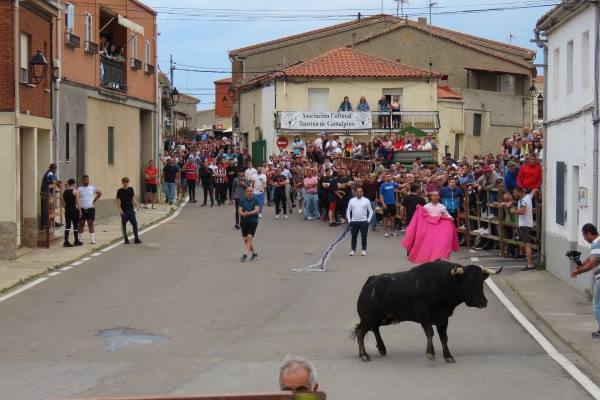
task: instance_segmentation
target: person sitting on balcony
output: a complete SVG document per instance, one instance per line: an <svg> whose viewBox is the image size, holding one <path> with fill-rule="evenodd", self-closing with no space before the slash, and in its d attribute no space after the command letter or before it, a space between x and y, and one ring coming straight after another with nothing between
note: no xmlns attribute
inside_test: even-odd
<svg viewBox="0 0 600 400"><path fill-rule="evenodd" d="M381 113L389 113L390 109L390 106L388 101L385 95L379 100L378 105L380 114ZM379 120L380 128L383 129L388 129L390 125L390 122L389 115L379 115Z"/></svg>
<svg viewBox="0 0 600 400"><path fill-rule="evenodd" d="M365 97L363 96L362 96L359 101L359 103L357 106L357 111L360 112L366 112L370 111L370 109Z"/></svg>
<svg viewBox="0 0 600 400"><path fill-rule="evenodd" d="M400 111L400 105L398 96L393 96L390 104L391 108L392 113L399 113ZM394 115L396 114L393 114L392 119L392 123L394 128L399 128L401 123L401 118L400 114Z"/></svg>
<svg viewBox="0 0 600 400"><path fill-rule="evenodd" d="M353 109L348 96L345 96L342 103L340 105L338 109L338 112L345 111L353 111Z"/></svg>

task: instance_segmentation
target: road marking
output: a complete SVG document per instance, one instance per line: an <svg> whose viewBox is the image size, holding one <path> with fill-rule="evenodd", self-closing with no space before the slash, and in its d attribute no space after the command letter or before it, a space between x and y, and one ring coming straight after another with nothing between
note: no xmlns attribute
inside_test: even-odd
<svg viewBox="0 0 600 400"><path fill-rule="evenodd" d="M27 284L12 292L1 297L0 298L0 302L2 302L27 290L43 282L49 278L40 278Z"/></svg>
<svg viewBox="0 0 600 400"><path fill-rule="evenodd" d="M71 267L82 265L81 264L84 262L82 261L77 261L75 262L69 265L71 265Z"/></svg>
<svg viewBox="0 0 600 400"><path fill-rule="evenodd" d="M91 257L86 257L80 260L82 261L82 262L91 260Z"/></svg>
<svg viewBox="0 0 600 400"><path fill-rule="evenodd" d="M578 368L569 360L561 354L558 351L542 333L521 313L495 283L491 279L487 279L485 282L495 295L514 317L528 332L550 357L554 360L566 371L596 400L600 400L600 388L592 381Z"/></svg>
<svg viewBox="0 0 600 400"><path fill-rule="evenodd" d="M55 271L50 273L49 272L48 276L51 277L59 275L62 272L58 271Z"/></svg>
<svg viewBox="0 0 600 400"><path fill-rule="evenodd" d="M478 257L472 257L470 258L472 262L479 262L480 260L480 258Z"/></svg>
<svg viewBox="0 0 600 400"><path fill-rule="evenodd" d="M332 254L340 243L345 240L349 232L349 228L346 228L338 238L327 247L322 255L319 260L315 263L311 265L301 268L296 268L292 269L292 272L302 272L306 271L313 272L326 272L327 264Z"/></svg>
<svg viewBox="0 0 600 400"><path fill-rule="evenodd" d="M90 256L95 257L99 256L103 253L98 252L93 254Z"/></svg>
<svg viewBox="0 0 600 400"><path fill-rule="evenodd" d="M60 271L67 271L73 268L73 266L66 266L68 267L64 267L60 269L58 270Z"/></svg>

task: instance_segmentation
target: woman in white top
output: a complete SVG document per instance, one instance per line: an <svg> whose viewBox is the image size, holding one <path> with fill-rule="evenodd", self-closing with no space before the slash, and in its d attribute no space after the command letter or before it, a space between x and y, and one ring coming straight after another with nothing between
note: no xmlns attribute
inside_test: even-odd
<svg viewBox="0 0 600 400"><path fill-rule="evenodd" d="M433 217L437 217L444 216L452 218L443 204L439 203L440 197L439 193L436 191L430 193L429 197L431 201L424 206L425 210L429 213L429 215Z"/></svg>

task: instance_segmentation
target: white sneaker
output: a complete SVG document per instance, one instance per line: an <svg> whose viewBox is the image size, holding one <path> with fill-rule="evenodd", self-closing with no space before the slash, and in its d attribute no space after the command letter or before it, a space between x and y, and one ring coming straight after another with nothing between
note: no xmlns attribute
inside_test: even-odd
<svg viewBox="0 0 600 400"><path fill-rule="evenodd" d="M349 256L354 256L355 255L355 251L353 249L349 254Z"/></svg>
<svg viewBox="0 0 600 400"><path fill-rule="evenodd" d="M303 213L303 209L299 209L298 212L298 214L302 214Z"/></svg>
<svg viewBox="0 0 600 400"><path fill-rule="evenodd" d="M263 215L261 214L259 214L259 218L263 218Z"/></svg>
<svg viewBox="0 0 600 400"><path fill-rule="evenodd" d="M279 219L279 215L277 215L276 214L275 219Z"/></svg>
<svg viewBox="0 0 600 400"><path fill-rule="evenodd" d="M361 252L361 256L366 256L367 253L366 250L362 250Z"/></svg>
<svg viewBox="0 0 600 400"><path fill-rule="evenodd" d="M312 217L308 217L305 219L309 220L313 220L315 218Z"/></svg>
<svg viewBox="0 0 600 400"><path fill-rule="evenodd" d="M385 232L384 237L388 238L390 236L388 235L390 234L386 233Z"/></svg>
<svg viewBox="0 0 600 400"><path fill-rule="evenodd" d="M284 219L288 220L286 219L288 219L288 215L284 215Z"/></svg>
<svg viewBox="0 0 600 400"><path fill-rule="evenodd" d="M398 236L398 232L395 231L391 234L394 236Z"/></svg>

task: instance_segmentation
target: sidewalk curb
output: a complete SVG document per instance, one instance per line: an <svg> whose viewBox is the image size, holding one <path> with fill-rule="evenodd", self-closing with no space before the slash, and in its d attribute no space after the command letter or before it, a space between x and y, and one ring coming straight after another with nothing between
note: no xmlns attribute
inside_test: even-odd
<svg viewBox="0 0 600 400"><path fill-rule="evenodd" d="M88 251L69 260L51 266L42 272L36 273L21 279L16 283L10 286L4 288L0 288L0 295L3 295L15 290L28 283L66 266L81 258L87 257L123 240L121 236L119 236L102 245L92 248ZM140 226L139 229L140 232L144 230L160 223L182 209L187 204L187 200L182 200L175 208L171 208L168 213L162 216L157 219Z"/></svg>
<svg viewBox="0 0 600 400"><path fill-rule="evenodd" d="M583 352L578 349L562 334L554 328L550 322L529 303L525 297L521 295L520 291L516 289L513 285L504 278L500 277L503 283L510 289L513 294L517 296L530 312L534 314L537 320L543 324L545 328L552 332L563 344L573 351L573 353L582 359L593 369L595 374L600 375L600 366L588 358Z"/></svg>

